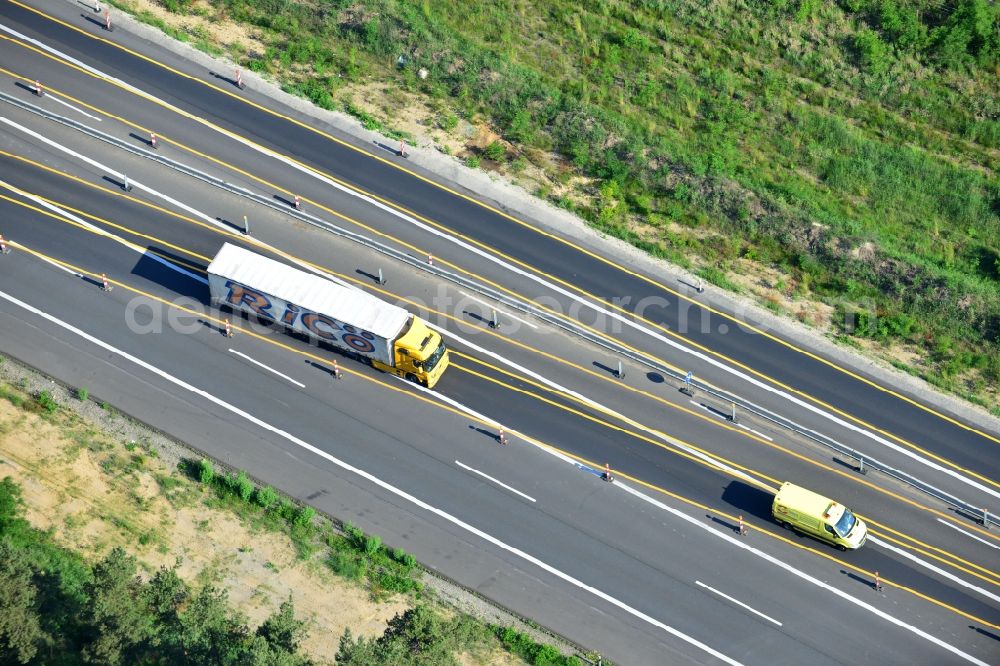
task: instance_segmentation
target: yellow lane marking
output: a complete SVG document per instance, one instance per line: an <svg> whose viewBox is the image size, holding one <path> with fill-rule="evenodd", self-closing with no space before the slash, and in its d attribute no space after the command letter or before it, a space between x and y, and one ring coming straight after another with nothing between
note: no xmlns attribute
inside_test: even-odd
<svg viewBox="0 0 1000 666"><path fill-rule="evenodd" d="M699 419L707 423L776 450L800 461L834 474L842 478L861 485L913 507L932 514L964 528L973 530L984 536L1000 541L1000 535L956 519L952 515L922 504L858 476L831 466L749 432L708 416L700 412L672 402L654 394L628 386L585 368L579 368L584 372L590 373L601 379L633 393L641 395L658 403ZM463 358L499 373L530 384L539 388L579 402L579 399L554 390L523 375L495 365L484 360L453 349L449 352L455 357ZM705 450L706 455L716 455ZM929 548L934 548L925 544L920 544ZM914 538L907 537L919 544Z"/></svg>
<svg viewBox="0 0 1000 666"><path fill-rule="evenodd" d="M717 426L747 437L826 470L834 472L844 477L861 483L896 499L956 522L951 516L945 514L919 504L868 482L859 480L854 476L807 458L764 439L734 428L703 415L637 389L626 387L631 391L654 399L665 405L679 409L684 412L693 415ZM208 229L220 235L226 235L227 232L184 216L176 214L138 199L111 191L83 180L18 156L0 150L0 154L9 156L29 164L43 168L57 175L61 175L100 191L117 196L122 196L130 200L170 214L180 219L192 222L203 228ZM111 226L118 229L170 247L175 250L199 258L208 263L210 258L169 243L160 238L140 233L125 227L71 207L56 201L45 199L51 203L62 206L72 211L94 220ZM539 383L453 349L453 354L490 368L495 371L528 383L542 390L552 392L564 398L583 404L579 399L559 391L555 391ZM913 537L892 530L886 526L881 526L885 529L889 530L926 548L934 550L954 559L983 570L992 573L976 564L968 562L951 553L923 543ZM690 444L692 448L706 455L730 464L735 464L715 454ZM378 289L382 294L410 302L398 295L386 290ZM364 284L349 275L334 273L334 274L359 284ZM625 418L625 422L640 428L647 427ZM611 381L602 375L586 369L586 371L606 381ZM304 262L320 270L328 270L323 267L308 262ZM279 251L274 251L275 254L283 255L292 259L296 258ZM204 269L188 264L193 269L203 273ZM458 319L445 313L437 313L457 321ZM61 216L49 215L61 221L66 221ZM602 411L611 416L617 416L606 410ZM983 533L995 538L992 533L981 531ZM504 339L504 337L494 334L497 338Z"/></svg>
<svg viewBox="0 0 1000 666"><path fill-rule="evenodd" d="M756 533L762 534L796 548L828 560L848 570L863 574L874 580L875 572L866 570L838 558L830 554L796 542L783 535L750 523L744 517L744 523ZM735 526L739 517L723 512L652 484L615 470L616 477L631 481L641 486L713 514L729 519ZM880 580L883 584L905 591L917 597L989 628L1000 629L1000 625L995 625L928 595L909 587L880 576ZM564 454L597 469L601 469L593 463L568 453Z"/></svg>
<svg viewBox="0 0 1000 666"><path fill-rule="evenodd" d="M744 482L748 481L769 492L776 493L781 481L727 460L717 455L706 452L694 446L690 447L721 463L742 471L755 474L775 484L775 486L768 486L755 478L749 478L734 474L703 459L681 450L671 445L601 419L528 390L516 387L510 384L452 362L450 366L515 393L519 393L609 429L617 431L636 439L640 440L719 472L732 476ZM686 445L684 441L669 435L664 436ZM649 429L662 435L657 430Z"/></svg>
<svg viewBox="0 0 1000 666"><path fill-rule="evenodd" d="M72 226L76 227L81 230L97 235L103 235L102 233L56 213L33 205L6 195L0 194L0 199L27 208L51 218ZM177 259L141 246L121 238L119 241L132 249L157 256L166 261L183 265L205 274L205 270ZM7 188L19 193L23 193L15 188Z"/></svg>
<svg viewBox="0 0 1000 666"><path fill-rule="evenodd" d="M1000 586L1000 581L995 578L996 574L987 570L989 574L994 576L993 578L975 571L971 570L952 561L938 556L922 548L904 542L896 538L875 530L870 530L871 534L902 547L916 552L975 577L983 581L996 586ZM861 516L867 523L868 517Z"/></svg>
<svg viewBox="0 0 1000 666"><path fill-rule="evenodd" d="M943 549L927 544L916 538L865 517L866 521L911 542L917 546L905 545L932 558L966 572L993 584L1000 585L1000 580L997 574L987 568L964 559ZM541 397L535 394L473 371L453 362L452 365L466 372L495 383L514 392L518 392L561 408L569 412L593 421L664 449L741 480L746 479L707 463L702 459L683 454L675 448L645 437L623 428L618 427ZM657 434L665 434L660 431L614 413L610 410L592 405L578 398L545 386L529 378L514 373L453 350L455 356L479 363L499 373L585 406L622 421L629 425ZM729 459L701 448L675 436L667 434L669 438L724 464L767 479L779 485L780 482L756 470L741 465ZM913 506L943 517L949 517L944 513L920 504L877 486L869 482L862 482L867 486ZM827 471L840 472L826 465L800 456L788 451L786 452ZM967 566L977 569L994 578L989 578L964 568ZM770 492L776 492L776 488L764 488ZM929 551L940 553L943 557L935 555ZM899 540L891 539L903 545Z"/></svg>
<svg viewBox="0 0 1000 666"><path fill-rule="evenodd" d="M206 262L210 262L210 258L188 250L182 247L171 244L159 238L138 232L121 225L116 224L104 219L61 203L61 202L50 200L43 197L38 197L49 202L67 209L101 223L106 224L127 233L133 234L152 241L168 246L175 250L201 259ZM456 351L454 352L457 356L469 359L471 361L479 363L496 371L528 383L544 391L551 392L564 398L584 405L590 407L587 403L581 402L579 398L567 394L560 391L555 391L539 383L532 380L510 372L504 369L499 368L490 364L470 356L464 354ZM976 564L967 562L952 554L932 546L923 543L912 537L908 536L885 527L904 538L908 539L925 547L926 548L940 552L947 556L968 564L973 567L992 573ZM58 175L62 175L87 185L100 191L118 196L123 196L119 193L110 191L77 178L52 169L48 169L53 173ZM62 217L37 208L33 206L27 206L30 208L38 212L42 212L50 217L65 222L89 232L94 233L94 231ZM660 431L646 427L630 419L619 417L611 412L610 410L599 408L597 410L616 418L620 418L630 425L632 425L641 429L647 429L654 433L661 434ZM718 460L724 463L739 466L734 463L722 457L685 442L689 446L693 449L698 451L702 454ZM37 164L30 160L9 154L4 151L0 151L0 153L17 159L21 159L25 162L37 166ZM205 225L199 222L199 225L220 234L224 234L227 233L209 225ZM185 264L189 267L204 274L205 270L190 264ZM916 506L920 506L904 498L900 498L894 494L887 491L885 493L913 504ZM735 432L746 435L743 431L738 431L723 424L717 424ZM929 556L940 561L945 562L945 560L930 554L926 553ZM1 197L20 205L22 203L11 199L7 197ZM136 200L131 197L124 197L139 203L146 204L140 200ZM384 290L380 290L385 294L391 296L396 296L396 295ZM785 452L804 459L805 458L789 451ZM825 469L831 469L826 466L818 463L814 463ZM190 220L191 219L178 215L174 216L184 219ZM662 403L670 405L673 404L661 399ZM151 207L161 210L159 207L148 204ZM958 566L959 570L968 571L962 567ZM681 453L669 448L667 449L679 454ZM171 259L162 255L158 255L168 260ZM346 275L340 274L343 277L353 279ZM24 194L24 191L14 189L18 192ZM630 389L640 393L646 393L634 389ZM760 440L764 443L771 444L765 440ZM715 422L714 420L708 419L705 417L709 422ZM774 446L780 450L786 451L780 447ZM844 476L848 476L848 478L854 478L849 475L844 474ZM757 440L760 438L754 437L750 438ZM695 459L693 459L697 462L705 462ZM841 473L839 470L829 470L834 471ZM926 552L922 550L916 549L920 552ZM880 490L877 486L871 486ZM322 266L317 268L323 270ZM659 444L655 441L651 443ZM702 416L704 415L696 414L698 416ZM685 409L682 411L690 411ZM773 488L768 490L773 491ZM49 167L43 167L47 169ZM170 211L162 211L166 212ZM276 253L280 254L284 253Z"/></svg>
<svg viewBox="0 0 1000 666"><path fill-rule="evenodd" d="M285 120L347 148L502 217L540 235L557 241L579 252L710 312L750 329L793 351L800 353L857 380L957 426L999 444L1000 438L966 424L805 349L740 320L726 313L699 302L665 284L622 265L569 240L548 232L473 197L462 193L392 161L342 140L328 133L257 103L247 98L185 73L115 42L93 34L15 0L10 0L14 4L87 37L118 49L161 68L253 107L267 114ZM792 389L777 380L750 368L724 355L687 340L701 349L738 366L827 408L835 409L830 405L805 393ZM838 413L928 455L932 455L900 437L881 430L859 418L838 410ZM384 199L355 186L348 185L360 193L366 194L426 222L445 228L394 202ZM661 328L643 317L637 317L651 325ZM583 294L587 293L572 285L567 285ZM474 240L482 248L488 247Z"/></svg>
<svg viewBox="0 0 1000 666"><path fill-rule="evenodd" d="M659 329L678 339L684 340L689 343L698 348L701 349L707 353L711 353L719 357L727 360L742 368L746 369L747 371L767 379L786 389L818 403L838 413L847 418L855 420L856 422L864 424L865 426L877 431L908 446L910 446L930 457L937 459L941 463L951 466L958 470L962 471L970 475L980 479L985 482L990 483L994 485L1000 486L1000 485L990 479L970 470L964 468L954 463L936 455L902 439L892 433L887 432L868 424L863 421L832 406L808 395L803 392L799 391L781 383L776 380L754 370L732 359L729 359L723 355L717 353L692 341L686 339L679 335L674 333L668 329L648 320L643 317L637 317L640 319L646 322L646 323ZM507 260L512 261L525 267L535 271L553 280L561 283L581 293L583 293L596 300L603 303L603 301L595 296L588 294L584 291L554 276L549 275L533 267L528 266L527 264L507 255L498 251L494 248L489 248L481 243L475 239L467 237L461 234L458 234L437 223L422 216L413 211L408 211L404 208L396 206L398 208L406 212L415 216L425 222L441 229L444 229L453 234L477 245L481 247L489 249L494 252L506 258ZM355 190L360 192L389 205L395 206L393 202L385 200L378 196L364 191L359 188L354 187L348 183L341 181L333 176L328 174L324 174L308 165L303 164L291 158L287 158L302 166L302 167L314 172L325 176L345 186L346 187L350 187ZM289 193L288 191L275 185L256 177L249 174L233 166L220 161L205 155L202 156L215 162L218 162L231 169L237 172L242 173L260 182L263 182L280 191L287 193ZM495 287L499 288L508 293L515 293L491 281L485 279L480 276L476 276L473 274L449 262L443 261L440 263L447 265L455 269L473 276L490 284ZM358 225L359 226L366 229L372 233L376 233L385 237L391 238L389 235L381 234L373 229L348 218L330 209L325 206L320 205L319 207L329 212L334 215ZM214 127L227 135L247 142L252 144L255 143L251 141L222 128L219 128L206 121L202 119L196 119L199 121ZM597 256L582 248L576 246L571 243L568 244L577 249L603 261L605 261L611 265L615 265L622 270L627 270L610 262L608 262L602 257ZM773 339L784 344L790 348L795 349L804 353L809 353L803 351L784 342L784 341L774 337L767 334L762 331L758 331L759 333L767 335ZM662 288L665 289L671 293L684 298L690 302L694 303L694 301L673 290L669 289L664 285L658 285ZM202 154L197 152L173 140L172 142L181 147L193 153L201 155ZM140 95L163 106L169 110L173 110L171 108L164 105L157 100L145 95ZM626 315L630 314L625 310L617 305L611 304L606 304L611 307L616 309L626 314ZM236 99L240 99L243 100L243 98L232 94L227 91L223 91L214 86L209 86L215 89L230 95ZM735 319L733 319L724 313L718 312L711 308L706 308L710 311L727 317L735 321ZM60 59L52 58L52 59L65 65L66 66L73 66L69 63L66 63ZM540 233L544 233L544 235L551 236L551 234L546 233L529 226L530 225L524 225ZM585 327L601 335L606 335L602 332L589 327ZM680 372L681 369L671 365L667 364L669 368L670 367L676 371ZM105 113L104 111L95 108L88 105L87 106L93 109L99 113ZM522 222L504 214L506 218L507 217L521 224L525 224ZM405 246L411 247L413 249L417 249L410 245L397 240L395 242L399 242ZM831 366L840 369L839 367L829 363L823 359L817 359L821 360ZM108 82L107 80L101 77L95 77L102 81ZM552 235L552 237L563 242L567 242L559 238ZM204 83L199 80L192 77L187 77L199 82ZM560 313L556 313L552 313L561 317L564 316ZM367 155L371 155L365 151L358 151ZM195 118L191 114L187 114L184 112L188 116L186 117ZM85 70L80 70L89 75L94 76L88 72L83 71ZM264 148L265 151L270 152L275 152L268 149ZM129 92L135 92L125 88L123 88ZM662 362L666 364L666 362L661 359L657 359ZM315 202L309 202L315 205L319 205ZM643 276L639 276L648 281L650 281ZM333 136L329 138L336 140ZM83 34L90 34L79 31ZM290 119L297 123L299 121L294 121L294 119ZM172 141L168 137L167 141ZM129 124L138 127L131 123L127 123ZM654 282L650 282L654 284L659 284ZM392 164L391 162L387 162L385 163ZM48 57L48 54L42 54L45 55ZM19 44L21 42L14 42ZM74 67L74 69L80 69L75 67ZM630 273L632 271L625 271ZM812 353L808 355L813 356ZM854 374L849 372L848 372L848 374ZM876 386L875 383L871 385ZM73 29L79 30L74 27ZM79 101L78 99L73 101ZM105 115L111 115L110 113ZM631 316L637 316L636 314ZM629 345L624 345L627 347ZM628 348L632 349L631 347ZM846 370L843 371L847 372Z"/></svg>
<svg viewBox="0 0 1000 666"><path fill-rule="evenodd" d="M477 418L450 406L430 399L401 387L396 386L343 367L341 371L390 390L418 400L426 404L492 428L493 423ZM655 485L615 470L616 475L653 491L712 514L736 522L738 518ZM971 620L985 627L996 629L1000 627L911 588L883 578L883 584L896 587L926 601ZM803 546L771 531L750 525L759 533L819 556L855 572L874 577L873 573L807 546ZM201 317L223 327L225 322L204 313L192 310L116 280L109 280L113 285L156 301L168 307ZM235 327L240 333L281 349L332 367L333 363L322 357L289 346L236 325ZM11 247L16 247L42 259L67 268L76 273L89 275L96 278L97 274L29 248L18 242L10 242ZM595 469L600 469L601 465L528 436L516 433L522 438L542 448L559 454Z"/></svg>

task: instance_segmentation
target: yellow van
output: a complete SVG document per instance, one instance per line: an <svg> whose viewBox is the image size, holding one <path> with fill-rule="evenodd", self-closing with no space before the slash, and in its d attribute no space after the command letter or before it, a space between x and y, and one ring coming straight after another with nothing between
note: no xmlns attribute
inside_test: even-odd
<svg viewBox="0 0 1000 666"><path fill-rule="evenodd" d="M772 514L776 521L787 529L791 529L825 541L844 551L860 548L865 542L867 537L867 528L864 522L856 517L848 508L823 496L786 481L780 488L774 499L772 507Z"/></svg>

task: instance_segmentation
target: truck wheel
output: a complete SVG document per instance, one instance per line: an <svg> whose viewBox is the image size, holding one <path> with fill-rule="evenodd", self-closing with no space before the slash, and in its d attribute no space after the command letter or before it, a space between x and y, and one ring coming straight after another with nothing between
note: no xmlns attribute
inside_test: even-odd
<svg viewBox="0 0 1000 666"><path fill-rule="evenodd" d="M404 378L408 381L414 382L415 383L419 383L416 376L412 373L407 373Z"/></svg>
<svg viewBox="0 0 1000 666"><path fill-rule="evenodd" d="M846 552L848 550L847 547L841 544L837 544L837 548L842 552Z"/></svg>

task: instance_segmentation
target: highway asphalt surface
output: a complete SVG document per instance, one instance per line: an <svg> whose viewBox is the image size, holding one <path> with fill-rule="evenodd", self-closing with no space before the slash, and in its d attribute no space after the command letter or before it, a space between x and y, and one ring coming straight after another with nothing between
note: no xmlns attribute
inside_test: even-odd
<svg viewBox="0 0 1000 666"><path fill-rule="evenodd" d="M175 437L414 552L423 563L621 663L713 663L722 656L743 663L942 663L995 662L998 654L997 539L929 498L883 478L864 478L789 434L749 420L742 431L718 416L726 407L683 395L641 372L609 382L607 354L559 332L524 326L507 340L488 331L469 310L430 317L448 330L454 364L432 395L341 358L346 380L329 377L329 352L284 335L222 337L208 309L184 333L167 326L155 334L142 334L144 294L204 309L208 296L197 274L218 247L242 211L250 209L255 238L360 282L386 259L13 107L0 103L0 180L0 233L18 244L0 262L0 350L92 393ZM376 161L244 106L227 113L230 98L212 91L122 54L6 2L0 22L191 111L405 206L548 273L604 293L650 295L651 285ZM897 435L995 484L993 442L827 368L826 389L848 381L846 402L815 388L804 357L761 336L710 335L701 342ZM80 100L154 127L248 172L236 178L223 166L164 145L159 151L266 192L257 177L287 183L287 168L156 105L141 103L6 39L0 45L0 67L34 73ZM778 530L769 520L770 495L743 474L767 487L789 478L836 496L879 524L872 532L883 542L846 555ZM353 196L309 180L309 200L388 234L403 248L430 248L439 260L468 261L467 255ZM443 289L454 302L457 290L413 269L389 264L385 297L432 304ZM46 262L32 251L111 277L118 284L111 294ZM134 181L179 199L175 204L138 187L126 199L113 176L76 154L128 171ZM197 68L119 29L113 38L191 72ZM923 466L923 473L958 494L990 498L959 478ZM492 267L490 276L519 293L536 294L540 283ZM40 309L115 347L113 352L44 319L25 305ZM323 455L364 471L436 508L432 511ZM13 84L2 90L54 111L57 105ZM139 251L80 227L84 220L131 240ZM90 125L128 139L128 128L108 116ZM620 482L607 485L594 470L611 458ZM494 437L497 421L515 432L511 447L500 447ZM190 385L182 386L126 358L128 353ZM882 594L870 589L870 573L877 569L889 583ZM738 513L752 524L748 537L732 536ZM658 348L640 333L620 334L640 348ZM150 258L150 251L187 268L188 276ZM553 457L531 443L545 443L577 461ZM914 459L889 451L879 453L904 466ZM176 216L205 212L200 226ZM36 193L55 201L48 208L24 193ZM31 127L55 146L22 130Z"/></svg>

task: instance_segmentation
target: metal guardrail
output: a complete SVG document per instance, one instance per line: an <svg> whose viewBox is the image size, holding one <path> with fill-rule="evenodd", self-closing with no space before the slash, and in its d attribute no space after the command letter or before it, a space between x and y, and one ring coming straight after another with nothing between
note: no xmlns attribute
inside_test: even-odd
<svg viewBox="0 0 1000 666"><path fill-rule="evenodd" d="M349 230L288 205L283 205L270 198L165 157L149 149L144 149L67 117L54 113L0 91L0 100L27 111L72 128L94 138L141 157L155 161L161 165L229 192L376 251L419 270L433 274L520 312L530 315L566 332L609 350L613 353L679 381L682 385L709 395L723 403L739 408L784 429L792 431L841 455L859 461L859 473L867 473L866 466L901 481L954 507L986 527L1000 524L1000 519L985 508L978 507L911 475L734 394L725 392L677 372L651 356L638 352L523 300L423 260L385 244Z"/></svg>

